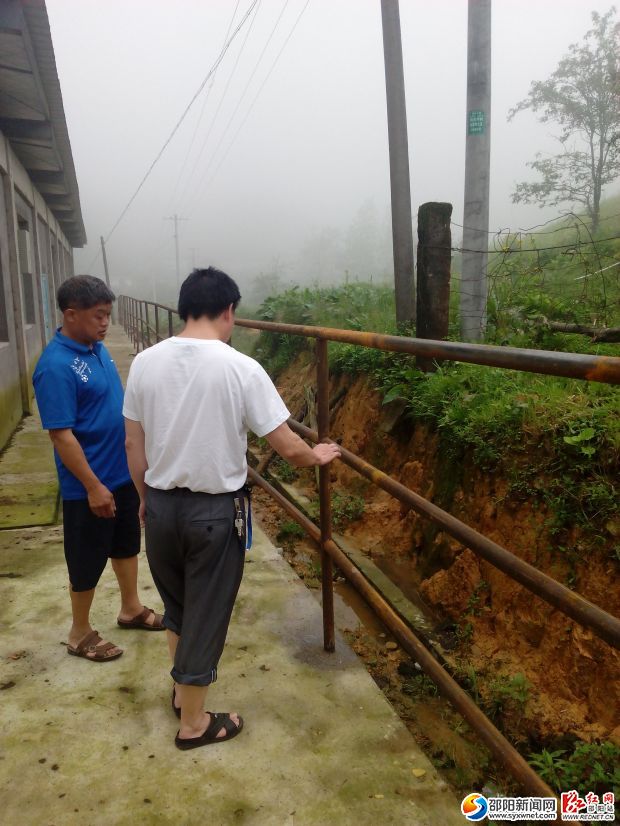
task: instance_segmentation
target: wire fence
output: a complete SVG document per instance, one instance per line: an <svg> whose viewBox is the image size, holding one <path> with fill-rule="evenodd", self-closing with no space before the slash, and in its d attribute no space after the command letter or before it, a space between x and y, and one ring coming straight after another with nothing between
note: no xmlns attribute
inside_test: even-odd
<svg viewBox="0 0 620 826"><path fill-rule="evenodd" d="M620 235L608 226L605 232L604 223L619 219L619 214L601 218L598 235L593 234L593 225L574 213L569 213L558 222L557 218L540 226L554 225L551 229L513 231L508 229L489 234L489 251L473 250L487 255L488 321L500 336L520 327L547 322L557 322L588 325L598 328L608 328L620 324ZM453 255L453 310L458 314L458 296L466 293L468 287L460 282L460 253L470 251L456 245L451 248ZM454 227L464 228L452 222Z"/></svg>

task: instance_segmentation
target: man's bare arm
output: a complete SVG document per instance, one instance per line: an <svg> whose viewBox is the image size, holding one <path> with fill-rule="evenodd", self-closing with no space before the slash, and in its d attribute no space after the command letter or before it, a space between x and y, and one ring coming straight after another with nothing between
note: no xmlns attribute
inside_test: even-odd
<svg viewBox="0 0 620 826"><path fill-rule="evenodd" d="M115 515L116 509L113 495L106 486L102 484L90 467L81 446L70 428L49 430L49 436L63 464L82 484L86 490L90 509L99 517L110 518Z"/></svg>
<svg viewBox="0 0 620 826"><path fill-rule="evenodd" d="M289 463L298 467L304 467L327 464L333 460L340 457L341 453L338 444L318 444L311 448L302 440L300 436L293 432L286 422L264 437L272 448Z"/></svg>
<svg viewBox="0 0 620 826"><path fill-rule="evenodd" d="M126 439L125 444L130 474L140 498L140 507L139 512L141 521L143 522L145 506L145 474L148 466L145 449L145 436L141 423L125 418L125 425Z"/></svg>

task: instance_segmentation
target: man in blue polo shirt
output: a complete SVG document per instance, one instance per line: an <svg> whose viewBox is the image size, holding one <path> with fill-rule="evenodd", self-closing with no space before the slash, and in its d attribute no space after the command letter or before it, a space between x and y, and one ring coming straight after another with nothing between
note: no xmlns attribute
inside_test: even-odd
<svg viewBox="0 0 620 826"><path fill-rule="evenodd" d="M123 653L119 647L103 639L90 625L89 617L96 587L109 557L119 584L121 604L117 622L120 627L163 631L162 617L140 603L137 591L137 555L140 549L139 498L130 477L124 445L123 388L115 365L103 343L109 324L114 295L104 282L91 276L79 276L67 279L59 288L57 298L64 323L41 355L32 378L43 427L48 430L53 444L63 503L64 546L69 575L72 610L72 622L67 648L69 654L98 662L115 659Z"/></svg>

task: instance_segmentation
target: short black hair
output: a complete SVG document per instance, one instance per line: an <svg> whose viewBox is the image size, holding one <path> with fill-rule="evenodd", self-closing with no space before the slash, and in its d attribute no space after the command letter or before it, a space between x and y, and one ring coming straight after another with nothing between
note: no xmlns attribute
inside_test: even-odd
<svg viewBox="0 0 620 826"><path fill-rule="evenodd" d="M57 302L61 313L70 308L79 309L88 309L99 304L111 304L116 297L109 287L99 278L88 275L79 275L68 278L59 286L57 293Z"/></svg>
<svg viewBox="0 0 620 826"><path fill-rule="evenodd" d="M206 269L194 269L181 286L178 304L178 314L185 323L189 317L196 319L206 315L210 320L214 320L232 304L235 310L242 296L235 281L227 274L210 266Z"/></svg>

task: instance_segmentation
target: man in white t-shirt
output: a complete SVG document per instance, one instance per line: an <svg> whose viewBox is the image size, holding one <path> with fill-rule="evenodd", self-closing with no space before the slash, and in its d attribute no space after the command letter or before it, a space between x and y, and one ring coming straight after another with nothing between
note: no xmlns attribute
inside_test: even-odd
<svg viewBox="0 0 620 826"><path fill-rule="evenodd" d="M180 288L179 314L185 323L183 332L138 354L131 367L124 400L127 454L131 476L140 496L140 512L146 527L146 551L151 571L165 607L164 620L173 667L172 707L182 722L174 742L179 749L189 749L232 738L241 731L244 722L238 714L204 712L204 702L208 685L214 681L243 571L245 547L245 496L247 431L266 438L273 449L294 466L325 465L341 455L337 444L320 444L311 448L286 425L290 414L265 371L258 362L228 346L240 295L237 285L227 274L212 268L193 271Z"/></svg>

